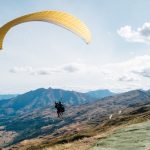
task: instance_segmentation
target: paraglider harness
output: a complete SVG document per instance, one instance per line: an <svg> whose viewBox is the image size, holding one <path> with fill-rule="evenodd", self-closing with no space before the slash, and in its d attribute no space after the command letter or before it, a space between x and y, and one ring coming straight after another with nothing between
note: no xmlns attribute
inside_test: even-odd
<svg viewBox="0 0 150 150"><path fill-rule="evenodd" d="M63 104L61 104L61 111L64 112L65 112L65 109Z"/></svg>

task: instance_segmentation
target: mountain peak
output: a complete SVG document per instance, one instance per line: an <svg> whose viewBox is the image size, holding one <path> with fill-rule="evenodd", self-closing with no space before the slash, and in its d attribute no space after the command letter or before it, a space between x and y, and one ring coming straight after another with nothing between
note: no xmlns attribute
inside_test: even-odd
<svg viewBox="0 0 150 150"><path fill-rule="evenodd" d="M98 90L86 92L88 93L85 93L94 98L100 99L101 98L103 98L109 96L115 95L116 94L107 89L98 89Z"/></svg>

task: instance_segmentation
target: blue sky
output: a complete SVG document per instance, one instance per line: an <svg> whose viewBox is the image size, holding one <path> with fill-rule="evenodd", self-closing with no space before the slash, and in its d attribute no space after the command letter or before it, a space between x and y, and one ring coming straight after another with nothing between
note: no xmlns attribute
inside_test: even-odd
<svg viewBox="0 0 150 150"><path fill-rule="evenodd" d="M30 13L45 10L59 10L68 12L79 18L86 23L92 33L92 40L91 44L87 45L78 37L64 29L48 23L38 22L24 23L13 28L7 35L4 42L4 49L0 53L0 66L1 72L0 77L0 93L22 93L29 90L41 87L53 87L78 90L83 91L93 89L105 89L107 88L114 91L124 91L141 88L148 89L150 88L150 23L150 1L144 0L128 0L124 1L116 0L112 1L108 0L84 0L80 1L66 0L27 0L29 1L21 0L1 0L0 5L0 26L17 17Z"/></svg>

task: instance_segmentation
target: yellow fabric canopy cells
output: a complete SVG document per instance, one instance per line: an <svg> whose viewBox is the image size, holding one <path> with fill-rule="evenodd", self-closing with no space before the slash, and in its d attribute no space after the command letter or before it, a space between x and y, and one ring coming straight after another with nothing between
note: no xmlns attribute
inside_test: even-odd
<svg viewBox="0 0 150 150"><path fill-rule="evenodd" d="M78 35L80 37L87 43L89 43L91 40L91 34L89 30L85 24L77 18L67 13L58 11L41 11L43 12L38 12L30 14L23 16L20 17L9 22L0 28L0 49L4 48L3 47L3 42L6 35L9 30L13 27L19 24L32 21L40 21L49 22L58 25L67 29Z"/></svg>

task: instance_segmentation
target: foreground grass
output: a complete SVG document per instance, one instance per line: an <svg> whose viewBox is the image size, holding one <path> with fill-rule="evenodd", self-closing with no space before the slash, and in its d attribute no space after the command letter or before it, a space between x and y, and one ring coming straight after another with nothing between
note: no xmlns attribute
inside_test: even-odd
<svg viewBox="0 0 150 150"><path fill-rule="evenodd" d="M57 130L58 136L53 136L49 135L41 138L37 138L29 140L25 140L16 145L11 146L12 150L87 150L91 148L91 150L99 150L97 149L103 150L135 150L134 147L136 147L136 143L138 143L139 138L144 141L145 140L150 136L149 134L144 138L145 133L148 133L140 129L135 129L133 125L133 130L131 124L139 125L138 123L146 123L148 119L149 121L150 119L150 107L148 107L145 112L142 113L137 109L133 111L129 109L129 111L127 110L124 114L115 116L111 119L109 120L105 120L105 121L98 124L94 122L91 122L87 124L74 124L63 129ZM144 145L144 146L149 149L143 149L143 145L139 145L141 149L135 149L138 150L149 150L150 148L148 144L148 143ZM125 148L123 147L119 149L121 146L118 144L122 144L122 146L125 144L132 146L132 147L125 146ZM60 131L65 131L63 130L68 131L63 134L60 134L59 130ZM124 133L126 129L127 129L126 133L130 133L126 135L122 134ZM136 135L132 134L132 132L138 132ZM142 132L142 137L140 137L140 132ZM150 128L150 120L148 125ZM128 129L128 126L131 127L131 129ZM11 150L8 148L6 148L6 150ZM134 139L135 135L137 138ZM132 141L132 137L133 139L133 144ZM115 133L113 132L116 131ZM131 137L130 135L131 132Z"/></svg>
<svg viewBox="0 0 150 150"><path fill-rule="evenodd" d="M94 144L96 144L97 140L99 140L105 138L109 135L111 134L120 127L112 127L114 128L110 128L107 132L106 130L103 134L102 131L100 134L96 134L96 133L91 134L91 133L90 131L90 136L84 137L80 139L77 140L75 137L76 140L74 141L69 142L69 141L65 143L58 142L58 144L54 143L56 144L49 147L42 149L45 150L87 150Z"/></svg>
<svg viewBox="0 0 150 150"><path fill-rule="evenodd" d="M90 148L90 150L149 150L150 148L150 121L149 121L141 123L132 125L131 125L128 127L121 129L118 130L110 136L108 138L101 140L98 142L96 144L93 148Z"/></svg>
<svg viewBox="0 0 150 150"><path fill-rule="evenodd" d="M76 141L74 140L67 143L56 143L53 145L44 149L45 150L89 150L87 149L94 150L131 150L149 150L150 148L149 142L150 140L150 121L146 121L146 120L150 120L150 115L149 111L146 113L137 115L135 118L134 114L132 117L132 114L128 116L121 116L105 122L102 124L95 127L90 130L88 130L88 135L90 135L90 136ZM116 135L117 136L113 138L113 137L109 139L110 136ZM144 143L145 141L145 145L141 145L143 141ZM119 146L121 143L124 147ZM132 132L136 132L133 135ZM141 144L139 139L139 138L141 139ZM111 142L107 144L107 142ZM138 143L137 145L136 147L136 143ZM124 134L127 133L127 135ZM126 144L126 146L123 145ZM139 149L136 148L139 147ZM144 126L143 128L141 127ZM100 142L101 144L98 143ZM106 141L106 146L105 144Z"/></svg>

